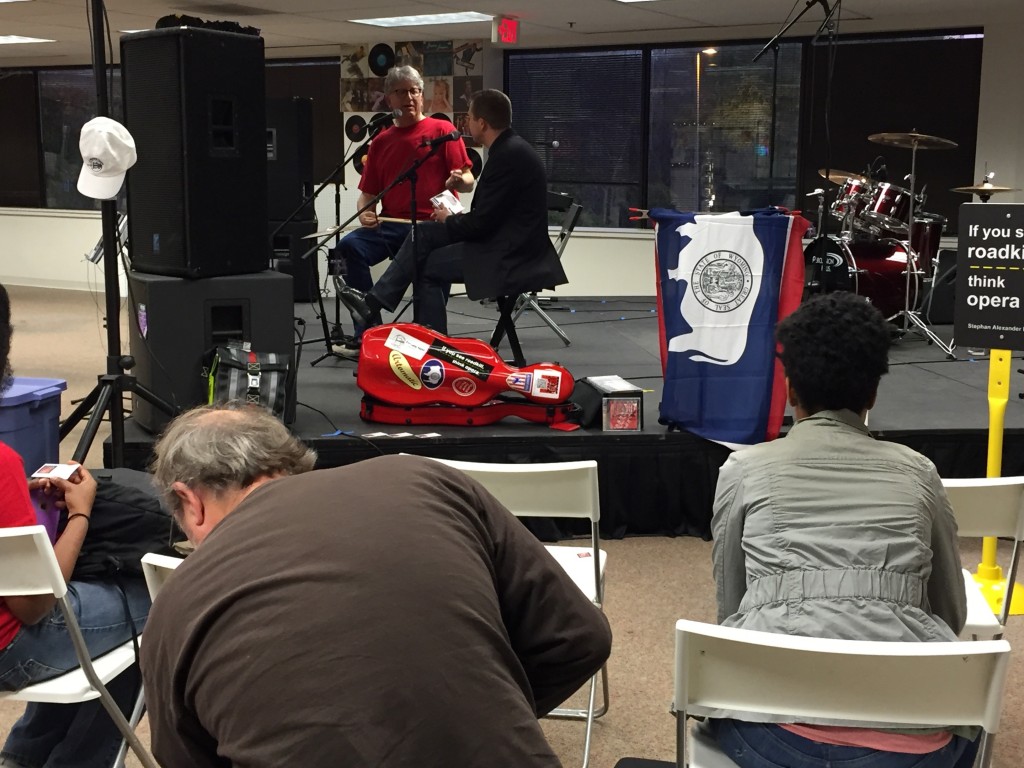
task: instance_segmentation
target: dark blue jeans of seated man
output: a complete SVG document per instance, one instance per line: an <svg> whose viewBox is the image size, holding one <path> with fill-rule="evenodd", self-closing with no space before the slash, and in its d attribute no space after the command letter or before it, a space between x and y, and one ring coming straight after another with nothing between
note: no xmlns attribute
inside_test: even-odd
<svg viewBox="0 0 1024 768"><path fill-rule="evenodd" d="M860 747L830 745L812 741L771 723L753 723L731 719L709 720L707 726L724 753L741 768L971 768L979 746L978 742L956 736L944 747L931 753L915 754L889 752Z"/></svg>
<svg viewBox="0 0 1024 768"><path fill-rule="evenodd" d="M23 715L13 727L0 754L7 764L29 768L110 768L123 737L97 698L80 704L29 703ZM124 594L111 581L70 581L68 596L91 655L95 658L129 641L132 636L132 626L125 613L125 599L137 632L142 633L149 612L150 596L142 578L123 578ZM55 606L51 614L35 625L23 626L9 645L0 651L0 689L19 690L30 684L55 677L79 665L60 607ZM111 681L106 687L126 717L130 715L142 683L138 665L134 664Z"/></svg>
<svg viewBox="0 0 1024 768"><path fill-rule="evenodd" d="M392 262L370 292L389 311L395 311L409 286L414 285L414 320L444 335L448 334L446 305L451 284L464 282L463 265L464 242L451 243L444 223L430 221L416 226L416 242L411 236L406 238Z"/></svg>

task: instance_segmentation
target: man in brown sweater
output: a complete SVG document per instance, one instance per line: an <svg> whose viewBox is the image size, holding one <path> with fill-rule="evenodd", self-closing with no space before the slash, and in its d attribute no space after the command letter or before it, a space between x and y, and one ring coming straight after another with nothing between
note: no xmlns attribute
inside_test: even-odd
<svg viewBox="0 0 1024 768"><path fill-rule="evenodd" d="M559 766L537 722L594 674L609 656L611 637L607 622L526 529L479 485L454 469L413 456L385 456L344 467L307 473L316 458L273 417L258 409L210 407L189 412L173 422L156 447L155 475L184 531L198 547L169 579L150 613L142 659L154 754L165 768L219 766L333 768L337 766Z"/></svg>

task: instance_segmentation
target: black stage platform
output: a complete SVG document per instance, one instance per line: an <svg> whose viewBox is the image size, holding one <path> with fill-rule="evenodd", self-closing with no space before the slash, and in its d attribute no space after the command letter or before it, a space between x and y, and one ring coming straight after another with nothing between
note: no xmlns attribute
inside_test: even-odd
<svg viewBox="0 0 1024 768"><path fill-rule="evenodd" d="M645 395L645 429L640 433L604 433L592 430L564 432L511 419L487 427L402 427L364 423L358 417L361 393L356 386L354 362L331 357L312 368L309 363L325 352L324 343L304 345L298 375L298 406L293 431L318 451L320 467L344 465L382 453L403 452L469 460L524 462L595 459L599 462L603 533L610 537L651 534L707 536L717 471L729 450L686 433L670 432L657 421L662 378L654 299L607 300L559 298L550 314L573 340L568 348L533 314L523 315L518 324L525 355L530 362L555 361L567 367L576 378L615 373L649 391ZM947 360L941 351L912 334L892 347L890 375L884 377L876 408L870 414L870 428L880 437L909 445L933 459L944 477L985 476L988 416L988 357L970 355L967 349L955 349L957 360ZM1024 474L1024 402L1016 396L1024 388L1021 355L1014 356L1004 441L1003 475ZM496 308L454 297L449 304L450 335L489 338L496 316ZM126 428L126 463L142 468L149 460L153 437L128 420ZM296 304L296 316L305 319L307 339L323 335L310 305ZM946 341L952 334L950 326L933 328ZM373 431L405 436L366 438ZM334 318L333 304L328 304L328 316Z"/></svg>

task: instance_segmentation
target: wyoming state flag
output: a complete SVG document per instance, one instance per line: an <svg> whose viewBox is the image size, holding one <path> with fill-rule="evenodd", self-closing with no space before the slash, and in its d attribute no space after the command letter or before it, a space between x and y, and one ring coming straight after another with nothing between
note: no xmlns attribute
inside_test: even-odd
<svg viewBox="0 0 1024 768"><path fill-rule="evenodd" d="M801 299L804 277L801 238L809 222L776 208L740 214L695 214L655 208L648 213L657 224L656 249L664 389L660 406L660 422L733 447L752 445L778 436L785 407L784 374L775 357L774 329L777 321L794 310Z"/></svg>

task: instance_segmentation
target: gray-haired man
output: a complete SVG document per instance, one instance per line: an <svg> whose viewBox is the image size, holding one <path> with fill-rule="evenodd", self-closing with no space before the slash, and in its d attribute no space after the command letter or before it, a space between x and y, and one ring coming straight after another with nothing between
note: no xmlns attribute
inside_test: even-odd
<svg viewBox="0 0 1024 768"><path fill-rule="evenodd" d="M336 766L559 766L536 719L554 708L599 669L611 651L608 623L525 528L479 485L455 470L414 456L386 456L335 469L309 472L315 457L263 410L211 407L194 410L174 420L156 447L155 475L183 529L198 546L163 588L150 616L142 657L154 754L165 768L219 766L332 768Z"/></svg>

